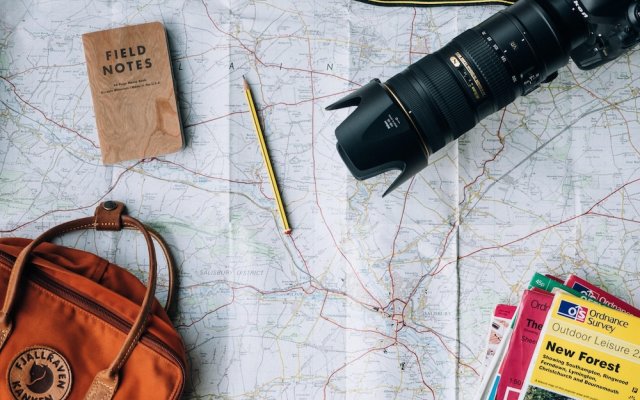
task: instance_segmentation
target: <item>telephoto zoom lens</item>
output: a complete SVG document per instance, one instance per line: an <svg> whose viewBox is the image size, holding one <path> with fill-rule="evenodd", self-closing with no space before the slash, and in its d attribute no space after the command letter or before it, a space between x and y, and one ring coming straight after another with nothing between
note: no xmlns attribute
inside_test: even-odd
<svg viewBox="0 0 640 400"><path fill-rule="evenodd" d="M477 26L462 33L441 49L421 59L383 84L376 79L327 108L332 109L354 106L359 106L336 130L338 152L354 176L359 179L365 179L389 170L396 169L402 171L384 195L393 190L427 165L429 156L472 128L482 119L509 104L518 97L529 93L557 76L557 70L568 63L571 50L583 43L589 36L587 17L577 0L520 0L515 4L499 12Z"/></svg>

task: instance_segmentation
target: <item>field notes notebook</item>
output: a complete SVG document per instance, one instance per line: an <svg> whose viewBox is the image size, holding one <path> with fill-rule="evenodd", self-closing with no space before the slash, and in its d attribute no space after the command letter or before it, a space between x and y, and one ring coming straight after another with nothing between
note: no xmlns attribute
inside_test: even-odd
<svg viewBox="0 0 640 400"><path fill-rule="evenodd" d="M105 164L112 164L120 161L146 158L178 151L183 147L183 136L178 112L165 29L161 23L155 22L89 33L82 36L102 155L102 159Z"/></svg>

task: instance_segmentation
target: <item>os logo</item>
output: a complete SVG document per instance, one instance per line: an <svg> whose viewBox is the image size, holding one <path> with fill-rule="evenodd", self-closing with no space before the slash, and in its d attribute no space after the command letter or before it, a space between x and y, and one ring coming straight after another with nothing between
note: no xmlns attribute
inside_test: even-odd
<svg viewBox="0 0 640 400"><path fill-rule="evenodd" d="M565 300L562 300L558 309L557 314L576 321L579 322L584 322L588 313L589 309L586 307L581 306Z"/></svg>
<svg viewBox="0 0 640 400"><path fill-rule="evenodd" d="M572 287L575 291L576 290L586 296L593 299L598 299L599 295L598 293L578 283L574 283Z"/></svg>

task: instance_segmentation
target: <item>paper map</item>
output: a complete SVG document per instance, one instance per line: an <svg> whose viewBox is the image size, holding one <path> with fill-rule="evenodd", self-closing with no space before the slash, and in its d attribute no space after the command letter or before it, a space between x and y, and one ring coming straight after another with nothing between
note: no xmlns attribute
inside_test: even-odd
<svg viewBox="0 0 640 400"><path fill-rule="evenodd" d="M638 108L640 55L635 51L599 69L585 73L573 65L560 71L560 78L498 112L430 159L430 166L384 199L380 197L395 176L393 172L361 183L352 178L336 152L334 130L349 111L327 112L324 107L374 78L387 79L499 10L500 6L460 8L442 7L425 9L376 7L346 0L302 1L80 1L18 2L2 0L0 19L0 229L2 236L34 237L45 229L71 219L90 215L99 202L110 199L126 202L130 213L160 231L172 247L179 267L180 288L173 320L185 341L190 364L185 399L470 399L480 380L492 310L497 303L516 304L532 273L579 274L635 305L640 305L640 146ZM82 33L157 20L167 28L186 142L185 150L165 157L102 166L81 40ZM67 236L62 243L96 252L144 276L145 255L135 234L91 234ZM292 237L284 235L242 90L242 75L250 82L293 231Z"/></svg>

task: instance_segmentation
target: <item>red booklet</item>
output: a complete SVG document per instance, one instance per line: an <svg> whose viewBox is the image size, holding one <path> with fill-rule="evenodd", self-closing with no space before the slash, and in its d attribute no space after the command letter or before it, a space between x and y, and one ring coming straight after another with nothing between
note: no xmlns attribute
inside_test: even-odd
<svg viewBox="0 0 640 400"><path fill-rule="evenodd" d="M635 316L640 318L640 311L619 298L611 294L583 279L573 274L567 278L565 285L577 291L582 293L604 305Z"/></svg>
<svg viewBox="0 0 640 400"><path fill-rule="evenodd" d="M526 290L522 296L516 323L506 353L499 370L499 378L495 400L517 400L524 382L529 364L534 352L549 309L553 300L553 295L547 292L532 290Z"/></svg>

